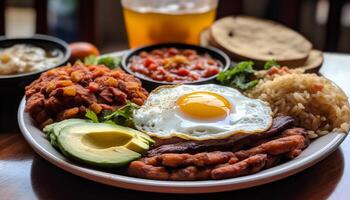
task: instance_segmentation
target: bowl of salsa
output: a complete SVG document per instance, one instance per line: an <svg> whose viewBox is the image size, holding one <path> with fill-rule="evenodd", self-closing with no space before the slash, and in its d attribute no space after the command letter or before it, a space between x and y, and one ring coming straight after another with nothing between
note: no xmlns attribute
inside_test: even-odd
<svg viewBox="0 0 350 200"><path fill-rule="evenodd" d="M230 59L225 53L215 48L208 48L194 45L175 43L170 43L166 44L159 44L142 47L131 51L123 57L122 66L127 72L141 79L146 87L151 88L166 84L195 84L212 82L219 73L227 69L230 65Z"/></svg>

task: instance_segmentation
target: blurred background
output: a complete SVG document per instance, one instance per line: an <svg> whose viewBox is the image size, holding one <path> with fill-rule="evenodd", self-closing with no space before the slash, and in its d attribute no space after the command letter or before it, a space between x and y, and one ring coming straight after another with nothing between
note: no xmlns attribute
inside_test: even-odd
<svg viewBox="0 0 350 200"><path fill-rule="evenodd" d="M30 36L36 33L48 34L56 36L68 42L79 41L83 40L94 43L103 52L109 52L128 48L128 43L127 36L124 24L123 13L120 0L11 0L0 0L0 35L5 35L8 37L21 37ZM242 14L275 20L301 33L312 42L315 48L326 51L346 52L350 54L350 1L341 0L260 0L220 0L216 17L217 19L225 16Z"/></svg>

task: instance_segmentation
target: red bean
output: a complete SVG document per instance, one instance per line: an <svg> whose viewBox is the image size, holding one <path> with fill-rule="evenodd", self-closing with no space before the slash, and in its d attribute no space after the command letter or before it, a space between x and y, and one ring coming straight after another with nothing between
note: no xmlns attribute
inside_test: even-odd
<svg viewBox="0 0 350 200"><path fill-rule="evenodd" d="M197 54L196 51L188 49L187 49L183 51L183 53L185 56L196 55Z"/></svg>
<svg viewBox="0 0 350 200"><path fill-rule="evenodd" d="M194 67L192 68L195 70L203 70L205 68L203 64L201 63L196 63Z"/></svg>
<svg viewBox="0 0 350 200"><path fill-rule="evenodd" d="M189 55L188 58L188 60L192 61L198 58L198 56L196 55Z"/></svg>
<svg viewBox="0 0 350 200"><path fill-rule="evenodd" d="M159 74L155 76L154 79L155 80L160 81L164 81L165 79L165 77L163 75Z"/></svg>
<svg viewBox="0 0 350 200"><path fill-rule="evenodd" d="M190 76L192 79L193 80L199 80L200 77L201 76L195 73L191 73Z"/></svg>
<svg viewBox="0 0 350 200"><path fill-rule="evenodd" d="M148 53L144 51L140 52L139 56L143 58L146 58L148 55Z"/></svg>
<svg viewBox="0 0 350 200"><path fill-rule="evenodd" d="M166 75L165 78L166 81L169 82L173 82L174 80L174 78L170 75Z"/></svg>
<svg viewBox="0 0 350 200"><path fill-rule="evenodd" d="M209 66L211 67L208 67L204 75L205 77L209 77L214 75L218 73L219 73L219 68L214 66Z"/></svg>
<svg viewBox="0 0 350 200"><path fill-rule="evenodd" d="M177 55L179 52L177 49L173 48L169 48L168 51L169 54L173 56L173 55Z"/></svg>
<svg viewBox="0 0 350 200"><path fill-rule="evenodd" d="M138 67L134 65L131 65L130 68L132 71L137 72Z"/></svg>
<svg viewBox="0 0 350 200"><path fill-rule="evenodd" d="M216 61L213 59L208 59L207 62L209 65L216 65Z"/></svg>
<svg viewBox="0 0 350 200"><path fill-rule="evenodd" d="M135 72L137 72L145 75L149 75L150 72L147 68L143 67L138 67Z"/></svg>
<svg viewBox="0 0 350 200"><path fill-rule="evenodd" d="M164 75L168 72L162 67L159 67L158 69L159 73Z"/></svg>
<svg viewBox="0 0 350 200"><path fill-rule="evenodd" d="M148 68L150 70L156 70L158 66L155 64L153 63L149 65Z"/></svg>
<svg viewBox="0 0 350 200"><path fill-rule="evenodd" d="M153 50L151 53L151 54L161 56L161 58L164 54L164 52L160 50L156 49L157 50Z"/></svg>

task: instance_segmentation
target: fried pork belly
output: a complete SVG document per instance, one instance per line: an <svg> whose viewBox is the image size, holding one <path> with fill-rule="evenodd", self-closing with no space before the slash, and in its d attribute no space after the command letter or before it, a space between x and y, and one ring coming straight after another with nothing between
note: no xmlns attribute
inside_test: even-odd
<svg viewBox="0 0 350 200"><path fill-rule="evenodd" d="M204 168L193 166L188 166L188 167L177 169L174 170L170 172L169 180L179 181L183 181L200 180L206 180L211 179L211 173L212 169L209 167Z"/></svg>
<svg viewBox="0 0 350 200"><path fill-rule="evenodd" d="M307 143L305 137L301 135L290 135L292 136L288 136L273 140L262 144L256 147L252 148L248 150L242 150L234 153L235 156L239 159L245 159L252 156L257 154L261 154L278 155L290 152L296 149L303 149L306 145Z"/></svg>
<svg viewBox="0 0 350 200"><path fill-rule="evenodd" d="M306 136L306 131L301 128L288 129L273 137L268 140L264 138L259 141L255 141L256 146L247 149L234 152L229 151L221 152L223 151L203 152L194 154L182 153L167 153L143 158L138 161L133 161L130 165L128 171L129 175L144 178L162 180L173 180L177 181L218 179L231 178L251 174L276 165L283 159L292 159L298 156L302 150L309 145L309 141Z"/></svg>
<svg viewBox="0 0 350 200"><path fill-rule="evenodd" d="M198 153L193 155L189 154L177 154L173 153L165 154L160 155L161 163L164 166L170 167L191 166L189 165L197 166L201 167L202 166L212 165L224 163L228 162L235 155L231 152L225 152L215 151L217 152L212 152Z"/></svg>
<svg viewBox="0 0 350 200"><path fill-rule="evenodd" d="M264 167L267 162L267 155L265 154L257 154L234 164L216 168L211 171L211 175L212 179L220 179L231 178L239 176L251 174L259 171L264 168Z"/></svg>
<svg viewBox="0 0 350 200"><path fill-rule="evenodd" d="M168 180L169 178L169 173L167 169L165 167L161 166L155 166L144 163L146 162L138 161L135 161L131 162L128 169L128 173L132 176L145 178L149 179L162 180Z"/></svg>

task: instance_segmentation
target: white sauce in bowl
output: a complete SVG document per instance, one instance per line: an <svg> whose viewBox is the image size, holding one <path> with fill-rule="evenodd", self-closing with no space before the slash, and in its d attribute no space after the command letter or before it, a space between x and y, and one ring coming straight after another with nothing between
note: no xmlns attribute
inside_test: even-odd
<svg viewBox="0 0 350 200"><path fill-rule="evenodd" d="M11 47L2 49L0 51L0 75L4 75L17 74L31 72L40 70L47 69L59 63L63 58L63 53L58 50L51 51L47 51L42 48L30 45L22 44L18 44Z"/></svg>

